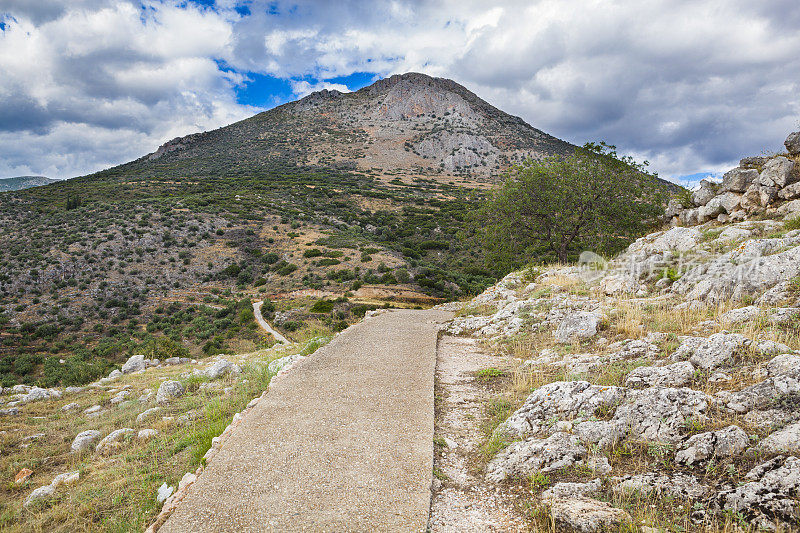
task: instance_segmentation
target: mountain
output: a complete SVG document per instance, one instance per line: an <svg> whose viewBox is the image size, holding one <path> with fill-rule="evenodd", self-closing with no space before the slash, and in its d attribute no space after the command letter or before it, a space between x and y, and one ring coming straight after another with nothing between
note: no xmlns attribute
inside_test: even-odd
<svg viewBox="0 0 800 533"><path fill-rule="evenodd" d="M177 172L198 176L255 171L281 160L297 166L330 167L369 173L377 177L391 179L401 176L423 175L450 178L455 176L494 181L512 164L526 158L566 153L574 147L492 106L454 81L410 72L384 79L353 93L324 90L217 130L189 135L171 140L141 159L117 168L130 175L149 175Z"/></svg>
<svg viewBox="0 0 800 533"><path fill-rule="evenodd" d="M15 177L0 179L0 192L14 191L51 184L59 181L40 176L18 176L20 177Z"/></svg>

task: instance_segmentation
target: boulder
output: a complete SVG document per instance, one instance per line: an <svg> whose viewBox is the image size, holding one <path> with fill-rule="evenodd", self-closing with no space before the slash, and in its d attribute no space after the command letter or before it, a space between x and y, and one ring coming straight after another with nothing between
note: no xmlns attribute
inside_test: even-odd
<svg viewBox="0 0 800 533"><path fill-rule="evenodd" d="M664 366L647 366L639 367L630 372L626 378L625 385L632 388L641 387L657 386L668 387L680 387L689 383L693 376L695 369L693 365L687 361L683 361Z"/></svg>
<svg viewBox="0 0 800 533"><path fill-rule="evenodd" d="M668 204L665 210L665 218L671 218L680 214L684 210L684 206L676 199L671 199Z"/></svg>
<svg viewBox="0 0 800 533"><path fill-rule="evenodd" d="M746 239L750 238L754 234L750 230L733 226L731 226L724 229L723 230L718 237L717 240L723 242L737 241Z"/></svg>
<svg viewBox="0 0 800 533"><path fill-rule="evenodd" d="M699 189L693 193L692 200L695 206L704 206L713 198L717 195L718 185L705 179L701 180Z"/></svg>
<svg viewBox="0 0 800 533"><path fill-rule="evenodd" d="M699 337L684 337L683 342L672 356L673 360L688 360L694 365L707 370L713 369L730 360L733 356L742 352L752 343L749 339L740 334L716 333L707 338Z"/></svg>
<svg viewBox="0 0 800 533"><path fill-rule="evenodd" d="M784 144L789 154L793 156L800 155L800 131L789 134Z"/></svg>
<svg viewBox="0 0 800 533"><path fill-rule="evenodd" d="M148 409L138 415L136 419L137 423L142 423L155 416L161 411L161 407L154 407L149 409Z"/></svg>
<svg viewBox="0 0 800 533"><path fill-rule="evenodd" d="M563 381L547 384L538 388L530 394L522 406L497 428L496 432L516 438L524 437L542 431L551 419L572 419L580 415L591 416L600 409L611 412L625 397L625 389L620 387L594 385L584 381Z"/></svg>
<svg viewBox="0 0 800 533"><path fill-rule="evenodd" d="M169 380L162 383L159 387L156 396L156 402L160 404L164 404L168 403L174 399L183 396L185 393L185 388L179 381Z"/></svg>
<svg viewBox="0 0 800 533"><path fill-rule="evenodd" d="M196 374L201 375L210 379L217 379L229 374L233 375L237 375L241 373L241 368L237 365L225 359L219 359L205 369L195 371Z"/></svg>
<svg viewBox="0 0 800 533"><path fill-rule="evenodd" d="M759 156L753 156L749 157L745 157L740 160L739 166L743 168L756 168L763 167L769 159L769 157Z"/></svg>
<svg viewBox="0 0 800 533"><path fill-rule="evenodd" d="M709 488L701 484L694 476L681 473L669 474L651 472L642 474L630 475L611 478L614 485L612 489L614 493L623 495L638 494L644 496L653 495L659 498L668 497L679 499L701 499L709 493Z"/></svg>
<svg viewBox="0 0 800 533"><path fill-rule="evenodd" d="M691 226L696 225L700 223L700 208L695 208L691 209L687 209L681 212L678 217L679 223L685 226Z"/></svg>
<svg viewBox="0 0 800 533"><path fill-rule="evenodd" d="M146 369L145 355L133 355L122 365L121 372L124 374L128 374L139 371L142 371Z"/></svg>
<svg viewBox="0 0 800 533"><path fill-rule="evenodd" d="M778 198L782 200L792 200L800 198L800 182L796 182L789 185L779 190L778 194Z"/></svg>
<svg viewBox="0 0 800 533"><path fill-rule="evenodd" d="M149 429L143 429L138 432L137 436L137 440L143 441L144 440L148 440L158 435L158 430L147 428Z"/></svg>
<svg viewBox="0 0 800 533"><path fill-rule="evenodd" d="M548 472L571 466L587 457L587 450L576 436L562 432L558 432L545 439L529 438L523 441L513 443L494 457L487 466L487 479L494 482L502 482L510 477L525 476L535 472Z"/></svg>
<svg viewBox="0 0 800 533"><path fill-rule="evenodd" d="M795 163L784 157L780 156L771 159L767 162L759 176L758 183L768 187L782 188L788 185L793 181L792 170L794 169Z"/></svg>
<svg viewBox="0 0 800 533"><path fill-rule="evenodd" d="M757 466L745 475L746 483L721 491L713 498L711 507L715 510L740 514L745 521L756 530L775 531L777 522L787 530L791 530L800 518L796 499L800 494L800 459L794 456L779 456Z"/></svg>
<svg viewBox="0 0 800 533"><path fill-rule="evenodd" d="M549 499L544 502L550 509L551 517L558 531L564 530L585 533L599 533L607 531L621 531L629 526L632 522L631 516L624 510L613 507L608 503L584 497L579 498Z"/></svg>
<svg viewBox="0 0 800 533"><path fill-rule="evenodd" d="M133 436L135 432L132 428L122 428L112 432L101 440L96 447L96 453L101 454L115 451L123 446L125 442L129 441Z"/></svg>
<svg viewBox="0 0 800 533"><path fill-rule="evenodd" d="M688 419L699 420L707 420L708 397L704 393L688 388L671 388L652 387L639 391L630 391L626 400L616 410L610 422L612 428L620 437L625 435L634 440L642 440L675 444L682 439L682 432Z"/></svg>
<svg viewBox="0 0 800 533"><path fill-rule="evenodd" d="M747 306L740 308L731 310L723 314L721 317L723 323L732 324L738 324L752 320L760 314L761 310L758 306Z"/></svg>
<svg viewBox="0 0 800 533"><path fill-rule="evenodd" d="M749 212L754 212L769 205L777 196L778 188L774 186L769 186L758 183L753 183L748 188L742 197L740 202L742 207Z"/></svg>
<svg viewBox="0 0 800 533"><path fill-rule="evenodd" d="M80 453L90 448L100 437L101 433L97 430L88 430L80 433L75 437L71 445L71 449L73 452Z"/></svg>
<svg viewBox="0 0 800 533"><path fill-rule="evenodd" d="M292 366L296 362L301 360L305 357L299 354L292 354L294 355L285 356L275 360L271 361L268 365L268 372L271 374L275 374L284 368Z"/></svg>
<svg viewBox="0 0 800 533"><path fill-rule="evenodd" d="M72 402L62 406L61 410L65 412L70 411L76 409L78 409L81 405L76 402Z"/></svg>
<svg viewBox="0 0 800 533"><path fill-rule="evenodd" d="M56 496L56 489L51 485L46 485L48 486L43 486L36 489L28 496L24 502L23 506L28 507L36 502L40 502L52 499Z"/></svg>
<svg viewBox="0 0 800 533"><path fill-rule="evenodd" d="M722 183L720 188L720 192L737 192L741 193L746 191L751 184L759 177L759 171L752 169L735 168L723 175Z"/></svg>
<svg viewBox="0 0 800 533"><path fill-rule="evenodd" d="M800 214L800 199L796 199L790 201L780 207L776 210L776 214L788 217L792 217L795 215Z"/></svg>
<svg viewBox="0 0 800 533"><path fill-rule="evenodd" d="M786 353L777 356L767 363L766 368L769 375L774 376L791 373L794 374L800 374L800 356Z"/></svg>
<svg viewBox="0 0 800 533"><path fill-rule="evenodd" d="M747 446L749 442L748 436L742 429L735 425L730 425L725 428L695 435L686 440L681 446L675 457L676 463L689 466L715 458L730 457L740 454Z"/></svg>
<svg viewBox="0 0 800 533"><path fill-rule="evenodd" d="M795 423L771 434L759 443L759 448L768 453L800 454L800 423Z"/></svg>
<svg viewBox="0 0 800 533"><path fill-rule="evenodd" d="M58 391L53 389L45 389L37 387L33 387L27 394L20 399L21 403L26 403L34 401L44 400L52 398L60 398L62 394Z"/></svg>
<svg viewBox="0 0 800 533"><path fill-rule="evenodd" d="M554 333L555 340L560 343L565 344L590 338L596 335L600 326L601 318L597 313L579 311L565 317L559 324Z"/></svg>

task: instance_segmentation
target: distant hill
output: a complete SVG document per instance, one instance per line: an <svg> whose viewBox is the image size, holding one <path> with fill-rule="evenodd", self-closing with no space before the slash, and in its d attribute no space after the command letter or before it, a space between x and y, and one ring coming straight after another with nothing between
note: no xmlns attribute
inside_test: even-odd
<svg viewBox="0 0 800 533"><path fill-rule="evenodd" d="M0 179L0 192L16 191L19 190L46 185L59 181L41 176L18 176L20 177L15 177Z"/></svg>

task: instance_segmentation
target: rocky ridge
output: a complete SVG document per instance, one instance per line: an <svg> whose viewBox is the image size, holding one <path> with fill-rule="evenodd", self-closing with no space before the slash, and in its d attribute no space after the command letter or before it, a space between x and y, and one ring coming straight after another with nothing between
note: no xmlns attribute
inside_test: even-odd
<svg viewBox="0 0 800 533"><path fill-rule="evenodd" d="M448 334L478 338L501 354L517 354L514 389L504 393L517 407L493 432L492 441L504 443L484 468L485 479L501 488L536 479L530 494L540 519L568 531L602 531L631 527L645 531L702 530L783 531L800 529L797 500L800 495L800 412L796 408L800 387L800 231L792 229L792 214L780 216L777 209L768 212L777 218L720 224L716 219L694 227L675 227L642 237L609 263L589 254L579 266L546 267L513 273L462 307L459 315L447 328Z"/></svg>

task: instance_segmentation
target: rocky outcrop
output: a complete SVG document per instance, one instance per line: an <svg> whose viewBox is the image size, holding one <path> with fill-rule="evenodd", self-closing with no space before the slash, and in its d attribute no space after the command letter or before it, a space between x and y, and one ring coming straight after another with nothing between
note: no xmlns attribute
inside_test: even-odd
<svg viewBox="0 0 800 533"><path fill-rule="evenodd" d="M800 198L800 170L795 160L800 154L797 150L800 136L800 131L789 135L785 143L789 157L779 155L768 158L745 158L740 162L740 166L725 173L719 185L704 179L697 190L692 194L691 205L683 205L676 201L671 202L665 212L665 216L673 225L692 226L714 220L724 222L743 220L751 215L777 211L781 203Z"/></svg>

